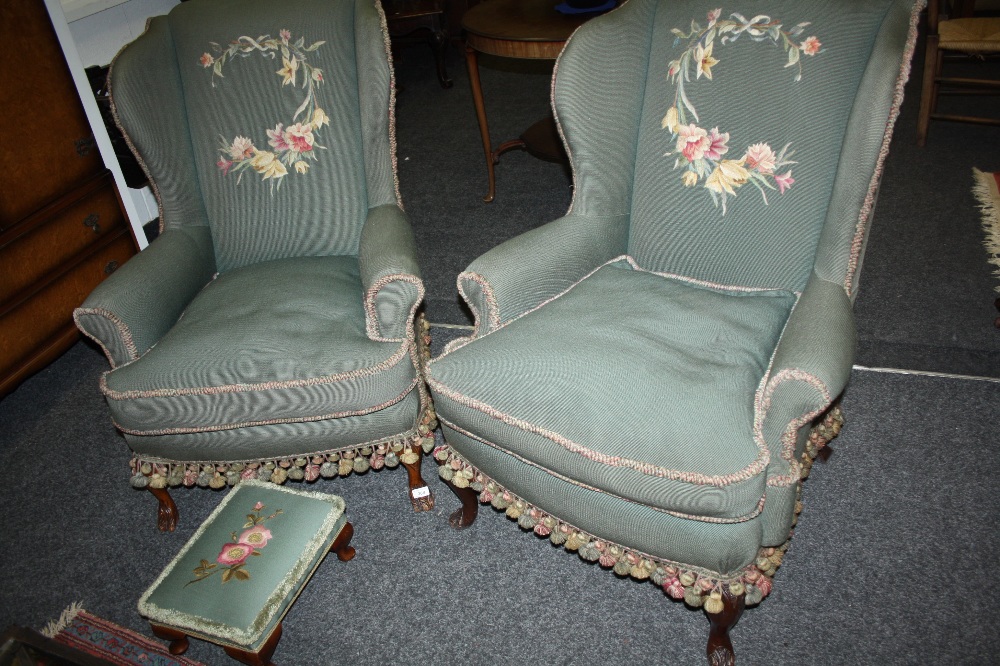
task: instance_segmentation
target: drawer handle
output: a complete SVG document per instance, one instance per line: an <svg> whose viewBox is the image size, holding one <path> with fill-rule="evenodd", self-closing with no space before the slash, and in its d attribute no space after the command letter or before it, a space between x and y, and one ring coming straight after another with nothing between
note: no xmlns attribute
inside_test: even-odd
<svg viewBox="0 0 1000 666"><path fill-rule="evenodd" d="M112 260L105 266L104 271L106 275L110 275L116 271L119 267L118 261Z"/></svg>
<svg viewBox="0 0 1000 666"><path fill-rule="evenodd" d="M96 139L92 136L81 138L82 139L77 139L74 143L77 154L82 157L88 156L96 144Z"/></svg>
<svg viewBox="0 0 1000 666"><path fill-rule="evenodd" d="M95 233L100 233L101 229L99 223L99 215L95 213L90 213L83 221L83 226L92 228Z"/></svg>

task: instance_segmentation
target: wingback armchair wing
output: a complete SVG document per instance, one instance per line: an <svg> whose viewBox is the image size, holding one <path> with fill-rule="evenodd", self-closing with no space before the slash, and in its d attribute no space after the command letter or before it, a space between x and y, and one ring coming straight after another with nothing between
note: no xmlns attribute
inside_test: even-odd
<svg viewBox="0 0 1000 666"><path fill-rule="evenodd" d="M915 43L918 7L910 0L811 2L776 0L709 11L701 3L678 0L633 0L578 29L559 58L553 80L553 104L573 169L575 193L568 215L516 237L474 260L457 282L475 317L475 333L452 343L428 365L427 376L447 444L434 451L442 474L464 503L451 519L456 528L472 524L479 502L491 504L526 529L620 574L654 581L671 597L705 609L713 625L708 650L711 659L733 659L728 631L744 608L766 597L797 518L800 483L818 450L840 429L840 414L834 405L849 379L855 347L852 305L879 178Z"/></svg>
<svg viewBox="0 0 1000 666"><path fill-rule="evenodd" d="M424 293L409 223L401 205L396 181L392 76L384 18L378 0L296 0L288 2L194 0L150 21L146 31L116 57L109 78L117 119L149 176L160 206L161 233L151 245L95 290L74 315L79 328L104 348L112 367L99 381L115 423L134 452L132 485L151 489L160 501L160 529L173 529L177 510L167 490L177 486L225 487L246 478L310 480L405 464L416 509L433 506L419 473L420 452L434 423L421 369L425 333L415 316Z"/></svg>

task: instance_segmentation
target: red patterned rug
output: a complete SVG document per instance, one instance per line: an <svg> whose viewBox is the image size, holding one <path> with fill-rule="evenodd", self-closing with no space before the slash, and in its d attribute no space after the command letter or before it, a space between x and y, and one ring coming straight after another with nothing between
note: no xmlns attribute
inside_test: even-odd
<svg viewBox="0 0 1000 666"><path fill-rule="evenodd" d="M81 652L89 654L116 665L127 666L205 666L199 662L170 654L167 646L109 621L87 613L76 603L63 612L59 619L49 623L42 633Z"/></svg>

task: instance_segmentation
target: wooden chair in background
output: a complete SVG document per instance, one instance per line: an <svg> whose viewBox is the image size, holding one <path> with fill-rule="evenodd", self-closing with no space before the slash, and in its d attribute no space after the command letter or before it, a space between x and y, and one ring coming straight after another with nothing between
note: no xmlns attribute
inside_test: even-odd
<svg viewBox="0 0 1000 666"><path fill-rule="evenodd" d="M1000 80L942 76L942 67L945 55L951 53L980 57L1000 53L1000 17L973 16L974 1L964 0L954 3L948 15L942 19L942 14L948 10L948 3L940 0L930 0L928 7L924 70L918 124L918 146L925 145L931 119L991 125L1000 125L1000 118L937 112L937 97L943 94L1000 95Z"/></svg>

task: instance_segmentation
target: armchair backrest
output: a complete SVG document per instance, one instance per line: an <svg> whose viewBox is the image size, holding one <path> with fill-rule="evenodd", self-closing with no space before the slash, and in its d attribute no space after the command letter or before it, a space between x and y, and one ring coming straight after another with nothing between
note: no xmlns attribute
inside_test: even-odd
<svg viewBox="0 0 1000 666"><path fill-rule="evenodd" d="M571 157L576 187L573 212L630 216L629 252L644 268L674 273L721 284L802 290L813 271L853 292L878 178L912 53L916 15L912 0L882 0L741 2L705 13L705 4L675 0L629 0L622 8L585 24L571 39L557 65L553 101Z"/></svg>
<svg viewBox="0 0 1000 666"><path fill-rule="evenodd" d="M383 18L378 0L192 0L149 22L146 32L116 56L111 73L111 91L118 119L149 173L161 206L161 225L166 229L188 225L210 226L219 271L267 260L296 256L355 254L368 208L398 202L392 134L392 78Z"/></svg>

